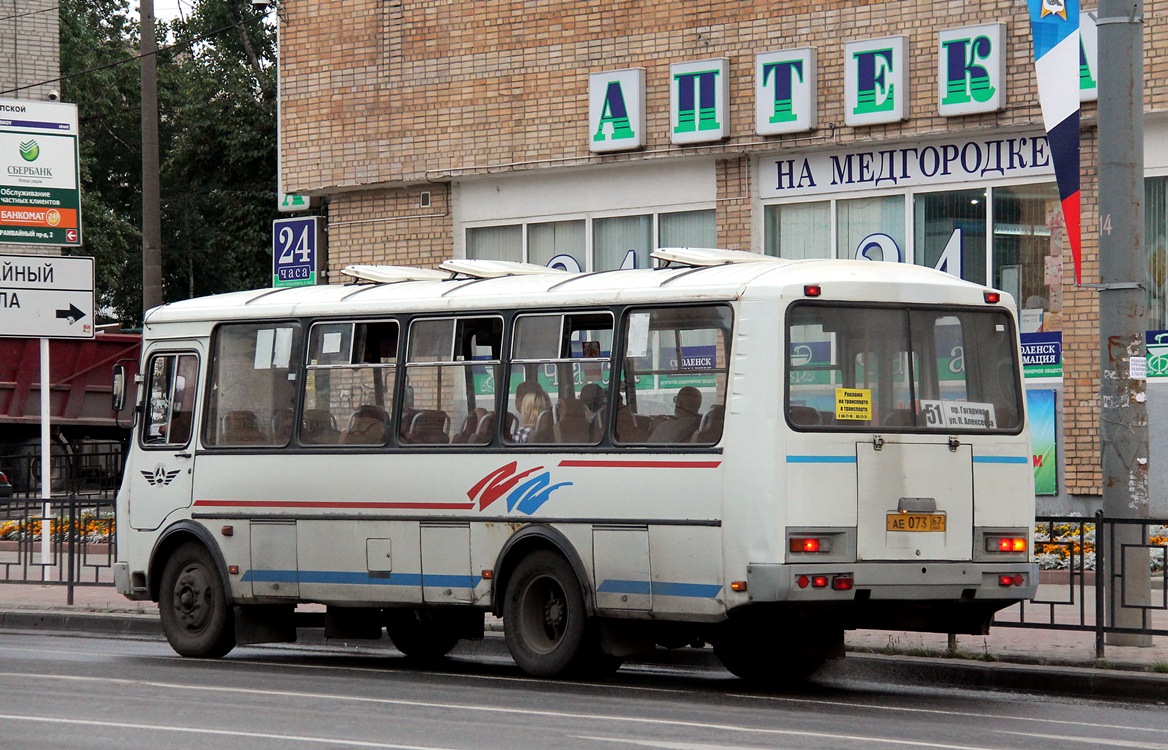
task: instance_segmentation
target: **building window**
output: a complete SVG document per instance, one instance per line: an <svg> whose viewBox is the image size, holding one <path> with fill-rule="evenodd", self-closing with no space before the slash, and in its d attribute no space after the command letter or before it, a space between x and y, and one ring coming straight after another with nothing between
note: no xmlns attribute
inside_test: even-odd
<svg viewBox="0 0 1168 750"><path fill-rule="evenodd" d="M635 268L650 268L649 252L652 248L653 217L649 215L635 215L594 219L593 224L593 270L599 271L612 270L631 266L630 255L635 259Z"/></svg>
<svg viewBox="0 0 1168 750"><path fill-rule="evenodd" d="M712 210L699 210L660 214L658 220L659 228L657 246L662 247L717 247L716 212Z"/></svg>
<svg viewBox="0 0 1168 750"><path fill-rule="evenodd" d="M1168 266L1168 177L1155 177L1145 180L1145 242L1147 262L1147 298L1146 320L1148 330L1162 330L1168 327L1168 315L1166 309L1165 277Z"/></svg>
<svg viewBox="0 0 1168 750"><path fill-rule="evenodd" d="M822 259L831 257L831 203L827 201L766 206L764 210L765 234L765 250L769 255L792 259Z"/></svg>
<svg viewBox="0 0 1168 750"><path fill-rule="evenodd" d="M984 285L986 277L986 223L987 201L985 188L967 190L916 194L913 199L914 213L914 244L917 263L932 268L939 268L969 281Z"/></svg>
<svg viewBox="0 0 1168 750"><path fill-rule="evenodd" d="M993 211L993 274L992 285L1013 295L1021 313L1021 332L1059 329L1043 319L1047 314L1061 312L1063 258L1070 259L1070 250L1064 226L1056 184L1047 184L996 188L992 189Z"/></svg>
<svg viewBox="0 0 1168 750"><path fill-rule="evenodd" d="M528 253L527 262L547 266L555 257L567 255L577 259L584 259L586 249L585 224L582 220L535 223L527 225Z"/></svg>
<svg viewBox="0 0 1168 750"><path fill-rule="evenodd" d="M905 261L905 195L893 195L879 197L839 200L836 205L837 245L839 258L865 257L871 260Z"/></svg>
<svg viewBox="0 0 1168 750"><path fill-rule="evenodd" d="M498 226L473 228L467 229L466 240L466 253L468 258L490 260L523 261L523 242L521 225Z"/></svg>

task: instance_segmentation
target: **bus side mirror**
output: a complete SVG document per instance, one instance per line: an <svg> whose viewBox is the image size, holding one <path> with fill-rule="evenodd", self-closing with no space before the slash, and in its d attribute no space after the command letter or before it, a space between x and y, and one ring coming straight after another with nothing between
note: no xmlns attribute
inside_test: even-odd
<svg viewBox="0 0 1168 750"><path fill-rule="evenodd" d="M116 363L113 367L112 390L112 407L115 412L120 412L125 408L126 382L126 370L124 365Z"/></svg>

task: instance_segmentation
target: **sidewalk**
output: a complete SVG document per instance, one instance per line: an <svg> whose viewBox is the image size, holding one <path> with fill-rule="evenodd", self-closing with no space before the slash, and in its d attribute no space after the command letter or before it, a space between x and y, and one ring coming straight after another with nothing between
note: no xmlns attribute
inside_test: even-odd
<svg viewBox="0 0 1168 750"><path fill-rule="evenodd" d="M896 669L914 681L1041 691L1081 695L1096 692L1122 698L1168 699L1168 637L1153 637L1151 647L1106 646L1105 660L1096 660L1094 633L1046 629L997 627L987 636L958 635L956 656L948 653L948 637L943 634L878 631L850 631L845 639L850 656L845 662L864 663L860 670L889 670L889 660L896 661ZM31 584L0 584L0 628L82 631L106 634L162 636L156 604L152 602L132 602L121 596L110 586L74 587L74 605L68 606L66 587ZM488 621L488 630L501 631L501 621ZM712 654L705 661L714 665Z"/></svg>

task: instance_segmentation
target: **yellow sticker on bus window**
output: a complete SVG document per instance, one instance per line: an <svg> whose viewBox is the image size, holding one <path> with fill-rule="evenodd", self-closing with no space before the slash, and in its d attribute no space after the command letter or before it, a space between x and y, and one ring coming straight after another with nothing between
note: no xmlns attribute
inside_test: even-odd
<svg viewBox="0 0 1168 750"><path fill-rule="evenodd" d="M836 420L845 420L870 421L872 417L872 389L846 388L836 388L835 413Z"/></svg>

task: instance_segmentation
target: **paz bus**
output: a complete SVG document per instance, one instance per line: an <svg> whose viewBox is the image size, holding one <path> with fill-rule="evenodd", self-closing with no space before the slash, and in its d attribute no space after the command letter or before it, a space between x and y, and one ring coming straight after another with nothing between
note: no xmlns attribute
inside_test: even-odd
<svg viewBox="0 0 1168 750"><path fill-rule="evenodd" d="M501 616L507 646L518 666L533 676L560 676L611 670L640 650L708 644L732 673L760 683L802 678L843 651L844 631L856 628L985 634L995 611L1032 597L1038 584L1032 549L1033 483L1014 306L1008 295L912 264L835 260L790 261L742 251L661 248L652 269L575 273L500 261L451 260L434 269L352 265L349 284L238 292L163 305L146 315L133 444L118 500L117 590L132 600L157 600L166 638L182 656L222 657L237 644L294 641L298 627L323 627L326 638L391 638L395 648L415 659L440 659L462 639L483 638L485 615Z"/></svg>

